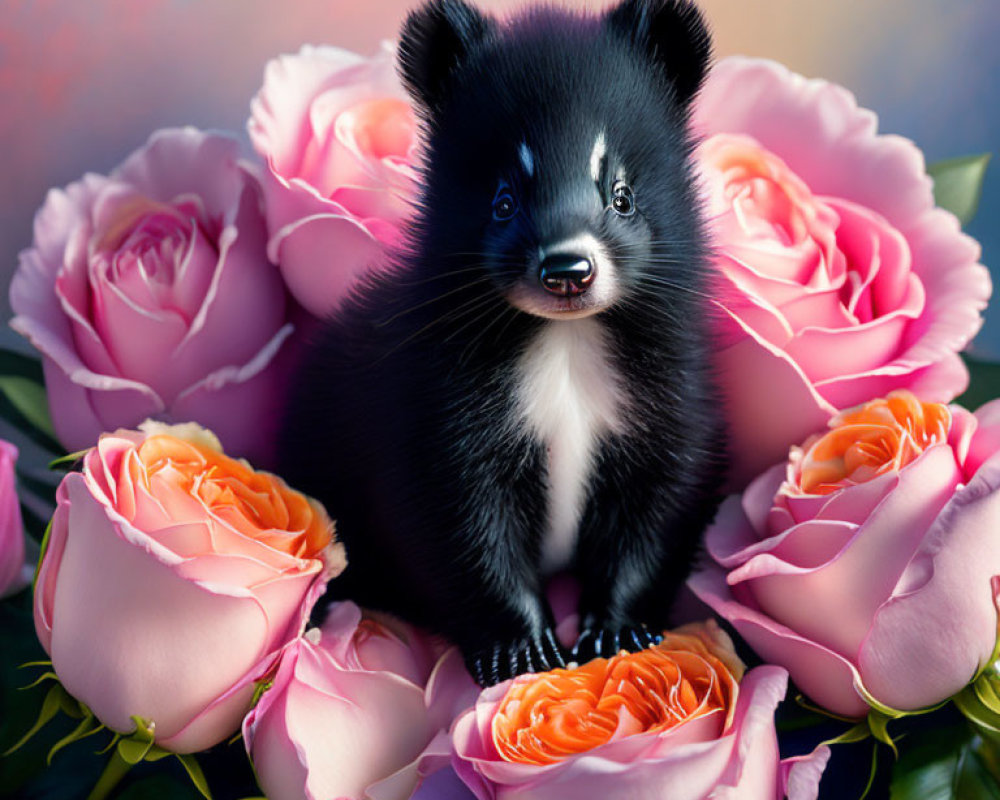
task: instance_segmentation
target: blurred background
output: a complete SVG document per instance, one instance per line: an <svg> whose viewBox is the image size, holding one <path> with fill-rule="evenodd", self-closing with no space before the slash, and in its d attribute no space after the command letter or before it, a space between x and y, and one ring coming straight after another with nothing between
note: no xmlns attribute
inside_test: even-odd
<svg viewBox="0 0 1000 800"><path fill-rule="evenodd" d="M405 14L417 0L211 0L1 0L0 5L0 281L7 286L20 250L31 243L31 220L49 187L66 185L88 171L107 172L144 141L155 128L187 124L243 133L249 102L261 82L265 61L307 43L330 43L371 54L380 39L394 37ZM879 112L882 130L912 137L931 160L1000 149L1000 2L990 0L700 0L715 32L718 56L739 53L773 58L808 76L829 78L854 90L862 104ZM983 263L1000 270L1000 164L991 165L980 212L968 230L984 244ZM1000 303L994 303L974 350L981 355L1000 359ZM522 0L476 0L481 7L501 13L524 4ZM562 0L565 5L598 9L607 2ZM0 303L4 321L11 316L5 290ZM0 341L10 343L16 338L5 329Z"/></svg>

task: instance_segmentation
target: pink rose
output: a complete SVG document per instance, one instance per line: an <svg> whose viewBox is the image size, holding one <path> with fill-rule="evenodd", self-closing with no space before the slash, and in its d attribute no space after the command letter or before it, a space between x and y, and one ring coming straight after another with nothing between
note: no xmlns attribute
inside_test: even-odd
<svg viewBox="0 0 1000 800"><path fill-rule="evenodd" d="M785 694L787 675L780 667L761 666L744 675L728 638L715 626L695 626L689 634L666 634L662 644L642 652L595 660L577 668L523 676L483 691L474 707L459 717L453 728L453 767L479 800L583 800L645 799L700 800L706 797L778 800L788 790L793 800L815 798L829 752L823 747L807 758L781 764L772 713Z"/></svg>
<svg viewBox="0 0 1000 800"><path fill-rule="evenodd" d="M22 521L15 480L15 465L18 455L17 447L0 439L0 597L19 591L30 582L31 568L25 564L25 551Z"/></svg>
<svg viewBox="0 0 1000 800"><path fill-rule="evenodd" d="M252 701L254 683L278 649L299 635L328 578L344 568L343 546L332 543L332 523L319 504L288 488L280 479L223 455L212 435L194 425L169 427L150 425L145 433L126 431L103 435L83 460L83 472L68 474L58 488L56 509L35 592L36 631L63 686L112 730L128 733L134 729L133 715L154 724L157 744L176 752L193 752L212 746L235 731Z"/></svg>
<svg viewBox="0 0 1000 800"><path fill-rule="evenodd" d="M286 297L280 280L267 260L258 186L237 163L237 142L188 128L159 131L107 177L91 174L61 190L51 190L35 220L34 245L23 252L10 291L14 327L42 351L51 413L60 440L70 451L92 446L103 431L135 426L147 418L184 422L194 419L216 430L231 452L268 461L282 401L282 345L293 330L286 318Z"/></svg>
<svg viewBox="0 0 1000 800"><path fill-rule="evenodd" d="M988 404L973 415L961 408L921 402L904 390L836 416L828 431L793 449L789 462L772 468L751 483L741 498L729 497L706 536L713 564L688 582L697 595L728 621L765 660L786 667L799 688L820 705L836 713L854 717L867 713L866 692L883 705L907 711L933 705L960 691L989 660L997 638L996 580L1000 571L1000 437L1000 400Z"/></svg>
<svg viewBox="0 0 1000 800"><path fill-rule="evenodd" d="M269 236L268 251L298 301L318 317L333 310L359 274L383 261L385 247L400 242L401 224L415 190L413 167L417 140L415 118L407 96L396 74L394 49L386 43L372 59L333 47L303 47L297 55L284 55L268 63L263 86L252 102L248 130L255 149L268 162L264 181Z"/></svg>
<svg viewBox="0 0 1000 800"><path fill-rule="evenodd" d="M771 61L731 57L716 64L696 105L695 127L706 139L698 151L706 208L715 232L722 312L720 382L727 394L733 485L742 487L762 470L785 458L788 447L817 430L837 411L904 387L928 400L948 402L964 390L969 378L958 354L977 331L991 288L977 242L962 234L957 219L935 206L923 158L912 142L896 136L877 135L875 114L859 107L847 89L819 80L808 80Z"/></svg>
<svg viewBox="0 0 1000 800"><path fill-rule="evenodd" d="M447 764L447 747L437 759L424 751L449 725L456 712L475 699L477 691L456 650L443 650L411 626L396 622L385 623L365 617L353 602L334 604L321 629L314 629L284 652L271 686L244 722L244 738L263 791L273 800L326 800L333 798L388 800L408 798L427 770Z"/></svg>

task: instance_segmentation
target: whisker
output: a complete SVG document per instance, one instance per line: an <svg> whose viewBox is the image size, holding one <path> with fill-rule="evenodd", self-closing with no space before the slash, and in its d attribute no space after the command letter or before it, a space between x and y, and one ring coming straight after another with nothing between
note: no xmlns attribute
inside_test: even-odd
<svg viewBox="0 0 1000 800"><path fill-rule="evenodd" d="M459 292L463 291L469 288L483 283L489 281L489 277L485 276L481 278L459 286L430 299L397 313L390 317L380 322L376 323L376 327L383 327L403 316L431 304L439 301Z"/></svg>
<svg viewBox="0 0 1000 800"><path fill-rule="evenodd" d="M482 264L476 264L463 269L459 269L443 273L436 274L417 281L398 281L396 285L409 287L420 286L433 281L466 273L482 271L487 265Z"/></svg>
<svg viewBox="0 0 1000 800"><path fill-rule="evenodd" d="M641 281L687 293L711 301L718 299L704 292L668 280L661 277L647 274L640 274L636 277Z"/></svg>
<svg viewBox="0 0 1000 800"><path fill-rule="evenodd" d="M482 304L493 299L488 296L478 296L467 301L456 308L435 319L404 339L385 353L378 359L372 363L373 366L378 364L386 358L436 325L461 318L465 314L476 310Z"/></svg>
<svg viewBox="0 0 1000 800"><path fill-rule="evenodd" d="M465 364L467 356L471 355L474 345L484 339L487 332L501 319L509 313L517 310L512 306L508 305L493 317L493 319L476 334L469 342L460 354L457 361L458 365L461 366Z"/></svg>
<svg viewBox="0 0 1000 800"><path fill-rule="evenodd" d="M453 331L446 337L444 341L446 342L450 341L461 333L470 323L465 323L459 328ZM482 330L473 337L473 341L481 335ZM508 304L504 303L504 308L512 308Z"/></svg>

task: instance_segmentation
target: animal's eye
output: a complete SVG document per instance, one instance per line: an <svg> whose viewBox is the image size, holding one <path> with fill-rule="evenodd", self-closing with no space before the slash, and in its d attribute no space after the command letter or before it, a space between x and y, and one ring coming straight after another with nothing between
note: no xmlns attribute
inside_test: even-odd
<svg viewBox="0 0 1000 800"><path fill-rule="evenodd" d="M621 216L631 216L635 210L635 206L633 194L631 187L624 183L617 183L614 188L611 205L615 212Z"/></svg>
<svg viewBox="0 0 1000 800"><path fill-rule="evenodd" d="M517 213L518 207L515 199L509 188L502 187L498 192L493 202L493 218L498 221L506 221L510 219Z"/></svg>

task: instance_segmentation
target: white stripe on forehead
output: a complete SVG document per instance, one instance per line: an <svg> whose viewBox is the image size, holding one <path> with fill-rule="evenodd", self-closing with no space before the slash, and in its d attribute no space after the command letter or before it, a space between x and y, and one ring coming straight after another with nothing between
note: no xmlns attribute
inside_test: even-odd
<svg viewBox="0 0 1000 800"><path fill-rule="evenodd" d="M606 155L606 140L603 130L596 138L590 159L590 167L592 179L596 182L600 181L602 164Z"/></svg>
<svg viewBox="0 0 1000 800"><path fill-rule="evenodd" d="M533 177L534 173L534 158L532 153L526 142L522 141L518 149L518 154L522 165L526 173L529 177Z"/></svg>

